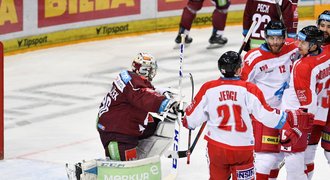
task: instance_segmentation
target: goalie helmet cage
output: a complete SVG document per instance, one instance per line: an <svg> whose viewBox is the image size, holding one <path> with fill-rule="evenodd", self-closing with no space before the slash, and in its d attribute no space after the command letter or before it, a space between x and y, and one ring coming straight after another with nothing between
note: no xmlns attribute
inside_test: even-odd
<svg viewBox="0 0 330 180"><path fill-rule="evenodd" d="M0 107L1 111L0 124L0 160L3 160L4 158L4 82L3 84L4 78L4 48L2 43L0 40L0 72L1 76L0 79L1 83L0 94L1 98Z"/></svg>

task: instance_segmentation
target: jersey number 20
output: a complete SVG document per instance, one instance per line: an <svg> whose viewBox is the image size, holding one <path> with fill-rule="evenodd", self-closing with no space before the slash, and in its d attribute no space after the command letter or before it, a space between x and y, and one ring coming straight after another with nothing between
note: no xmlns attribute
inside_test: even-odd
<svg viewBox="0 0 330 180"><path fill-rule="evenodd" d="M231 116L233 116L235 121L235 130L238 132L245 132L247 131L247 127L241 117L241 106L237 105L227 106L229 105L222 105L218 107L217 110L219 117L222 117L222 120L219 125L218 128L226 131L232 131L232 125L228 125L228 122ZM233 110L233 114L230 114L230 108L234 109Z"/></svg>

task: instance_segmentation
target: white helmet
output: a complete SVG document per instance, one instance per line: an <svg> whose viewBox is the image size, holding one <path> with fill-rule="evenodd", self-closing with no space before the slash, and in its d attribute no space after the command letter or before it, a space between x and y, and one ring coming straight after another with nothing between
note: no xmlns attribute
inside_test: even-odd
<svg viewBox="0 0 330 180"><path fill-rule="evenodd" d="M154 57L151 55L147 53L139 53L132 63L132 71L140 75L146 77L150 82L155 77L157 69L157 63Z"/></svg>

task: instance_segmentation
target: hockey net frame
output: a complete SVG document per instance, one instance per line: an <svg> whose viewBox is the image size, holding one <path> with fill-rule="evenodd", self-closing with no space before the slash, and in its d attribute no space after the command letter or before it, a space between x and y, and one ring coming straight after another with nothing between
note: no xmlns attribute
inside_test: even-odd
<svg viewBox="0 0 330 180"><path fill-rule="evenodd" d="M0 92L1 99L0 104L0 115L1 113L0 122L0 160L3 160L4 158L4 47L1 41L0 42L0 75L1 73L0 80L1 85Z"/></svg>

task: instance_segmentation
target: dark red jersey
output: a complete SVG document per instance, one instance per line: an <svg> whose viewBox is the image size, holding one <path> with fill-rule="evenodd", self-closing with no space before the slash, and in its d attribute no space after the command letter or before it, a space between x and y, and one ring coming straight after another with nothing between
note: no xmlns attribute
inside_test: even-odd
<svg viewBox="0 0 330 180"><path fill-rule="evenodd" d="M129 135L134 136L138 136L142 134L144 129L148 122L148 112L157 112L162 111L163 108L168 102L165 96L161 95L155 91L155 89L151 83L146 79L133 72L129 71L122 71L116 78L113 82L111 90L107 93L102 102L99 108L98 119L97 125L98 129L103 131Z"/></svg>
<svg viewBox="0 0 330 180"><path fill-rule="evenodd" d="M244 12L243 23L243 34L246 34L250 27L253 21L257 22L256 26L251 35L251 41L258 41L253 43L261 44L264 39L264 29L268 23L272 20L280 20L280 17L277 11L276 4L275 0L247 0ZM278 0L281 9L284 22L287 28L288 36L290 37L295 35L297 30L298 19L297 4L297 0Z"/></svg>

